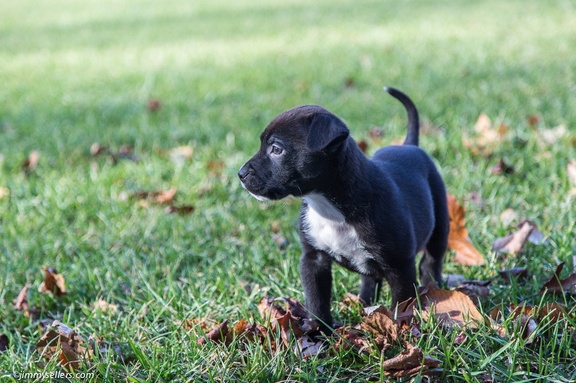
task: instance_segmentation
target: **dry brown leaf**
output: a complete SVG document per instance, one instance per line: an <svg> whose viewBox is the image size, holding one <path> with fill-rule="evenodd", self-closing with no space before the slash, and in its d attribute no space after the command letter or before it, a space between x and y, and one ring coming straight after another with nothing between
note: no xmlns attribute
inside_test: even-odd
<svg viewBox="0 0 576 383"><path fill-rule="evenodd" d="M34 150L35 151L31 151L27 159L22 162L21 166L22 172L23 170L26 174L30 174L33 170L34 171L38 164L40 159L40 154L38 151Z"/></svg>
<svg viewBox="0 0 576 383"><path fill-rule="evenodd" d="M489 295L490 291L488 286L490 285L491 281L466 280L459 285L455 290L465 294L472 299L473 303L477 305L481 299L486 299Z"/></svg>
<svg viewBox="0 0 576 383"><path fill-rule="evenodd" d="M0 187L0 200L1 200L9 196L10 194L10 190L8 188L4 187Z"/></svg>
<svg viewBox="0 0 576 383"><path fill-rule="evenodd" d="M141 203L146 201L145 207L147 207L148 201L159 204L171 204L174 200L177 193L177 189L171 188L167 190L138 191L134 192L130 194L131 197L139 199Z"/></svg>
<svg viewBox="0 0 576 383"><path fill-rule="evenodd" d="M225 167L225 163L223 161L219 160L209 160L206 166L210 174L214 175L215 176L219 176L223 173L222 172Z"/></svg>
<svg viewBox="0 0 576 383"><path fill-rule="evenodd" d="M315 332L319 329L319 323L304 307L300 302L292 298L279 298L273 299L269 297L264 297L260 302L258 309L262 318L269 322L272 330L275 331L279 330L283 341L286 346L290 345L292 334L297 338L307 334ZM276 302L283 302L285 307L284 309Z"/></svg>
<svg viewBox="0 0 576 383"><path fill-rule="evenodd" d="M509 282L512 279L526 279L528 276L527 269L523 267L516 267L507 270L503 270L499 271L499 274L504 280Z"/></svg>
<svg viewBox="0 0 576 383"><path fill-rule="evenodd" d="M50 267L42 266L42 269L44 273L44 280L39 287L38 291L41 293L51 293L58 297L66 294L65 281L63 276L57 272L54 268Z"/></svg>
<svg viewBox="0 0 576 383"><path fill-rule="evenodd" d="M500 252L506 252L515 255L519 254L527 241L531 238L533 243L541 243L543 240L543 236L534 223L530 221L524 221L519 225L519 229L514 233L504 237L496 239L493 244L493 250Z"/></svg>
<svg viewBox="0 0 576 383"><path fill-rule="evenodd" d="M97 142L96 142L92 144L90 148L90 154L94 157L96 157L102 154L104 154L109 153L109 149L106 147Z"/></svg>
<svg viewBox="0 0 576 383"><path fill-rule="evenodd" d="M13 301L14 306L13 307L15 310L22 311L24 315L32 321L36 321L39 317L40 313L39 309L35 307L30 308L28 304L27 297L29 286L27 283L22 289L18 295Z"/></svg>
<svg viewBox="0 0 576 383"><path fill-rule="evenodd" d="M58 321L54 320L48 330L37 343L37 350L44 358L49 360L56 356L59 360L59 364L68 370L77 370L83 360L86 361L87 357L91 355L91 351L82 337L69 327Z"/></svg>
<svg viewBox="0 0 576 383"><path fill-rule="evenodd" d="M508 164L502 159L500 159L498 163L491 169L491 173L495 175L506 175L513 174L515 171L514 167Z"/></svg>
<svg viewBox="0 0 576 383"><path fill-rule="evenodd" d="M100 300L95 301L93 305L93 309L101 311L105 313L114 314L118 313L118 306L115 304L110 303L102 299L98 299Z"/></svg>
<svg viewBox="0 0 576 383"><path fill-rule="evenodd" d="M451 195L447 195L450 220L450 231L448 241L448 248L454 250L456 253L454 260L458 263L465 265L483 265L485 262L481 253L473 246L469 240L468 232L465 227L465 210L458 202L455 196Z"/></svg>
<svg viewBox="0 0 576 383"><path fill-rule="evenodd" d="M486 114L482 113L478 118L474 126L475 134L472 139L465 135L463 137L463 143L465 147L471 150L474 154L478 154L488 156L492 154L496 146L500 144L508 130L508 127L502 123L498 126L494 126L491 120Z"/></svg>
<svg viewBox="0 0 576 383"><path fill-rule="evenodd" d="M335 351L348 350L354 348L358 350L358 354L366 350L372 350L372 343L360 330L355 327L347 326L338 328L335 332L338 334L338 339L332 346Z"/></svg>
<svg viewBox="0 0 576 383"><path fill-rule="evenodd" d="M213 327L212 330L207 333L204 337L198 338L197 343L199 345L205 344L208 340L213 342L218 343L224 342L229 331L228 326L228 320L224 320L224 321Z"/></svg>
<svg viewBox="0 0 576 383"><path fill-rule="evenodd" d="M438 289L433 289L420 296L420 301L422 305L422 316L424 320L428 320L432 315L442 324L449 327L455 326L464 328L467 327L476 328L480 322L484 322L484 316L478 310L470 298L464 293L457 291Z"/></svg>
<svg viewBox="0 0 576 383"><path fill-rule="evenodd" d="M555 144L566 135L569 133L565 125L560 125L550 129L543 129L538 131L540 136L539 142L550 144Z"/></svg>
<svg viewBox="0 0 576 383"><path fill-rule="evenodd" d="M387 376L400 377L409 377L418 374L427 375L431 372L430 369L435 369L442 363L440 360L426 356L420 348L407 344L407 350L396 356L383 362L382 367Z"/></svg>
<svg viewBox="0 0 576 383"><path fill-rule="evenodd" d="M170 189L163 191L161 191L156 195L153 197L154 202L161 204L167 204L172 202L177 192L178 191L174 188L170 188Z"/></svg>
<svg viewBox="0 0 576 383"><path fill-rule="evenodd" d="M507 226L511 224L517 217L518 216L515 210L514 210L510 208L503 210L499 217L500 222L504 225Z"/></svg>
<svg viewBox="0 0 576 383"><path fill-rule="evenodd" d="M564 318L567 312L567 309L565 305L558 303L547 303L540 307L523 304L517 305L511 304L510 309L515 318L521 315L525 315L537 318L539 321L545 318L549 318L552 322L556 322L560 319Z"/></svg>
<svg viewBox="0 0 576 383"><path fill-rule="evenodd" d="M365 331L370 332L375 335L381 335L387 343L394 343L398 338L398 334L399 330L398 326L394 320L394 314L386 308L382 306L376 306L367 308L363 311L368 314L364 315L363 321L360 325L360 328Z"/></svg>
<svg viewBox="0 0 576 383"><path fill-rule="evenodd" d="M161 102L157 99L149 99L147 103L147 108L149 112L154 112L158 111L161 107L162 106Z"/></svg>
<svg viewBox="0 0 576 383"><path fill-rule="evenodd" d="M326 347L326 342L319 340L315 340L306 335L297 339L296 344L293 349L295 354L303 359L306 359L310 357L321 355L325 351Z"/></svg>
<svg viewBox="0 0 576 383"><path fill-rule="evenodd" d="M541 294L547 292L553 294L576 294L576 272L564 279L560 279L560 274L565 264L563 262L558 265L553 277L547 282L543 286L540 291Z"/></svg>
<svg viewBox="0 0 576 383"><path fill-rule="evenodd" d="M187 215L191 214L195 211L195 207L191 205L182 205L178 206L174 205L167 206L164 210L166 214L172 214Z"/></svg>
<svg viewBox="0 0 576 383"><path fill-rule="evenodd" d="M5 334L0 334L0 354L8 350L9 344L10 343L9 340L8 336Z"/></svg>
<svg viewBox="0 0 576 383"><path fill-rule="evenodd" d="M540 118L538 115L530 115L529 117L528 115L527 121L530 126L534 127L539 124Z"/></svg>
<svg viewBox="0 0 576 383"><path fill-rule="evenodd" d="M367 141L362 139L363 140L357 141L357 144L360 149L363 153L367 153L366 152L369 146Z"/></svg>
<svg viewBox="0 0 576 383"><path fill-rule="evenodd" d="M529 221L525 221L520 225L520 229L514 233L501 238L496 239L492 245L492 249L499 252L503 252L510 253L515 255L520 253L523 247L535 226Z"/></svg>
<svg viewBox="0 0 576 383"><path fill-rule="evenodd" d="M169 153L170 158L174 163L178 164L182 164L187 160L191 159L193 155L193 149L191 146L185 145L187 146L182 146L176 147L170 150Z"/></svg>
<svg viewBox="0 0 576 383"><path fill-rule="evenodd" d="M27 312L28 310L27 292L28 293L29 286L30 285L26 284L19 293L17 297L17 298L14 299L13 304L14 304L13 308L16 310Z"/></svg>

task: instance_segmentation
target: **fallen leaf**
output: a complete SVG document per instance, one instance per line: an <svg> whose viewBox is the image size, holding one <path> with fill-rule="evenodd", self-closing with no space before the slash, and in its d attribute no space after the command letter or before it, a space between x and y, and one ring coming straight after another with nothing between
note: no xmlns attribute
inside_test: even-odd
<svg viewBox="0 0 576 383"><path fill-rule="evenodd" d="M177 193L177 189L171 188L167 190L140 191L137 191L130 194L131 197L146 201L150 201L154 203L161 204L171 204L173 201Z"/></svg>
<svg viewBox="0 0 576 383"><path fill-rule="evenodd" d="M29 174L33 171L34 171L38 164L40 159L40 154L39 152L34 150L35 151L31 151L27 159L23 161L21 165L21 169L27 174Z"/></svg>
<svg viewBox="0 0 576 383"><path fill-rule="evenodd" d="M461 345L466 342L467 338L467 336L465 332L461 332L454 338L454 342L452 342L456 345Z"/></svg>
<svg viewBox="0 0 576 383"><path fill-rule="evenodd" d="M499 271L499 274L504 280L509 282L512 279L526 279L528 276L527 269L523 267L516 267L507 270L503 270Z"/></svg>
<svg viewBox="0 0 576 383"><path fill-rule="evenodd" d="M355 327L347 326L337 328L335 332L338 336L338 340L331 346L335 351L348 350L354 348L360 353L366 350L372 350L372 342L364 335L362 331Z"/></svg>
<svg viewBox="0 0 576 383"><path fill-rule="evenodd" d="M321 354L325 351L326 347L326 342L319 340L315 340L307 336L303 336L298 338L293 350L295 354L301 357L302 359L306 359L313 356L317 356Z"/></svg>
<svg viewBox="0 0 576 383"><path fill-rule="evenodd" d="M347 77L344 81L344 86L347 88L352 88L356 85L353 77Z"/></svg>
<svg viewBox="0 0 576 383"><path fill-rule="evenodd" d="M450 231L448 241L448 248L456 252L454 260L458 263L465 265L483 265L485 262L481 253L473 246L469 240L468 232L465 227L465 212L464 207L460 206L456 198L452 195L447 195L450 221Z"/></svg>
<svg viewBox="0 0 576 383"><path fill-rule="evenodd" d="M42 266L42 269L44 273L44 280L39 287L38 291L41 293L51 293L58 297L59 297L67 293L66 292L64 277L60 274L54 268L50 267Z"/></svg>
<svg viewBox="0 0 576 383"><path fill-rule="evenodd" d="M480 192L476 191L473 191L469 193L469 200L473 203L482 207L486 206L485 205L485 202L482 197Z"/></svg>
<svg viewBox="0 0 576 383"><path fill-rule="evenodd" d="M86 343L83 338L72 329L59 321L54 320L48 330L37 343L37 350L44 358L49 360L56 356L59 361L59 365L63 366L66 370L77 370L81 362L91 355L91 350L86 347Z"/></svg>
<svg viewBox="0 0 576 383"><path fill-rule="evenodd" d="M558 142L563 137L569 133L565 125L560 125L550 129L545 129L539 130L540 141L549 144L554 144Z"/></svg>
<svg viewBox="0 0 576 383"><path fill-rule="evenodd" d="M168 214L172 214L187 215L191 214L195 211L195 207L191 205L181 205L177 206L175 205L171 205L165 208L165 213Z"/></svg>
<svg viewBox="0 0 576 383"><path fill-rule="evenodd" d="M244 319L242 319L236 323L228 333L226 337L226 345L230 344L235 338L241 338L245 339L249 341L253 341L257 340L263 343L266 337L268 331L265 327L256 323L251 324Z"/></svg>
<svg viewBox="0 0 576 383"><path fill-rule="evenodd" d="M5 334L0 334L0 354L6 352L4 351L8 350L9 344L10 343L9 340L8 336Z"/></svg>
<svg viewBox="0 0 576 383"><path fill-rule="evenodd" d="M10 190L8 188L4 187L0 187L0 200L1 200L9 196L10 194Z"/></svg>
<svg viewBox="0 0 576 383"><path fill-rule="evenodd" d="M370 313L364 316L363 321L360 325L361 329L383 337L382 346L385 342L389 344L395 342L398 338L399 329L396 323L393 319L394 315L386 308L382 306L376 306L372 308L367 308L363 311Z"/></svg>
<svg viewBox="0 0 576 383"><path fill-rule="evenodd" d="M208 170L212 175L219 176L221 175L224 168L225 168L225 164L223 161L219 160L209 160L206 166Z"/></svg>
<svg viewBox="0 0 576 383"><path fill-rule="evenodd" d="M513 174L515 171L514 167L508 164L502 159L500 159L498 163L492 168L491 173L495 175L506 175Z"/></svg>
<svg viewBox="0 0 576 383"><path fill-rule="evenodd" d="M153 112L157 112L155 111L159 110L162 105L160 101L156 99L149 99L147 103L147 107L148 111Z"/></svg>
<svg viewBox="0 0 576 383"><path fill-rule="evenodd" d="M514 335L520 333L522 338L526 341L526 344L531 344L534 340L534 339L538 325L532 316L526 315L519 315L515 321L515 325L518 330L514 331Z"/></svg>
<svg viewBox="0 0 576 383"><path fill-rule="evenodd" d="M456 291L462 292L472 299L474 304L479 304L480 300L488 297L490 292L489 287L491 281L484 281L468 280L461 283L456 289Z"/></svg>
<svg viewBox="0 0 576 383"><path fill-rule="evenodd" d="M534 127L539 124L540 118L538 115L537 115L530 115L527 119L528 124L533 127Z"/></svg>
<svg viewBox="0 0 576 383"><path fill-rule="evenodd" d="M90 154L94 157L96 157L102 154L104 154L109 153L109 149L106 147L102 145L97 142L96 142L92 144L90 148Z"/></svg>
<svg viewBox="0 0 576 383"><path fill-rule="evenodd" d="M471 150L474 154L478 154L488 156L492 154L495 147L500 144L508 130L508 126L502 123L498 126L494 126L490 118L486 114L482 113L478 118L474 126L475 134L473 138L469 138L467 135L463 135L463 142L464 146Z"/></svg>
<svg viewBox="0 0 576 383"><path fill-rule="evenodd" d="M319 323L304 307L300 302L292 298L279 298L273 299L269 297L263 297L258 307L261 317L269 322L273 331L279 330L283 341L286 346L290 345L292 333L297 339L303 335L312 333L319 330ZM285 308L280 307L276 302L280 301L284 302Z"/></svg>
<svg viewBox="0 0 576 383"><path fill-rule="evenodd" d="M380 140L384 136L384 132L382 128L380 127L375 127L371 129L369 133L370 137L374 140Z"/></svg>
<svg viewBox="0 0 576 383"><path fill-rule="evenodd" d="M424 355L423 351L419 348L411 345L408 345L407 349L395 357L384 361L382 365L382 368L387 376L398 377L409 377L417 374L426 375L430 373L430 369L435 369L442 363L440 360L430 357Z"/></svg>
<svg viewBox="0 0 576 383"><path fill-rule="evenodd" d="M363 153L366 153L367 150L369 145L368 144L366 140L359 140L361 141L357 141L357 144L360 149Z"/></svg>
<svg viewBox="0 0 576 383"><path fill-rule="evenodd" d="M181 164L185 162L187 160L191 159L193 155L193 149L191 146L185 145L187 146L182 146L176 147L170 150L169 153L170 158L173 162L177 164Z"/></svg>
<svg viewBox="0 0 576 383"><path fill-rule="evenodd" d="M93 303L93 309L96 310L103 311L101 312L112 314L112 315L118 313L118 306L115 304L110 303L102 299L99 299Z"/></svg>
<svg viewBox="0 0 576 383"><path fill-rule="evenodd" d="M447 274L444 283L444 287L448 289L452 289L457 287L466 282L467 280L463 275L455 274Z"/></svg>
<svg viewBox="0 0 576 383"><path fill-rule="evenodd" d="M547 282L543 286L540 291L541 294L547 292L553 294L576 294L576 272L564 279L560 279L560 274L565 264L563 262L558 265L553 277Z"/></svg>
<svg viewBox="0 0 576 383"><path fill-rule="evenodd" d="M493 244L493 250L500 252L505 252L510 253L516 255L520 253L524 245L528 240L536 226L533 222L528 221L524 221L519 225L519 229L514 233L504 237L496 239ZM540 238L544 237L541 235L537 237Z"/></svg>
<svg viewBox="0 0 576 383"><path fill-rule="evenodd" d="M517 217L518 216L515 210L514 210L510 208L503 210L499 217L500 222L505 226L507 226L511 224Z"/></svg>
<svg viewBox="0 0 576 383"><path fill-rule="evenodd" d="M28 293L29 286L27 283L21 290L18 295L17 298L15 298L13 302L14 306L13 307L15 310L24 311L26 312L28 309L27 292Z"/></svg>
<svg viewBox="0 0 576 383"><path fill-rule="evenodd" d="M560 319L565 317L567 312L567 308L563 304L555 303L546 303L539 307L537 306L532 306L524 304L517 305L511 304L509 309L515 318L521 315L525 315L537 318L539 321L545 318L549 318L552 322L556 322Z"/></svg>
<svg viewBox="0 0 576 383"><path fill-rule="evenodd" d="M458 291L438 289L432 289L419 297L422 307L422 316L424 320L428 320L432 316L436 318L440 323L448 327L454 326L464 328L469 327L476 328L479 323L484 321L484 317L478 310L470 298L465 294Z"/></svg>
<svg viewBox="0 0 576 383"><path fill-rule="evenodd" d="M198 338L197 343L199 345L204 345L208 340L217 343L224 342L229 331L228 326L228 320L224 320L224 321L213 327L212 330L207 333L204 337Z"/></svg>

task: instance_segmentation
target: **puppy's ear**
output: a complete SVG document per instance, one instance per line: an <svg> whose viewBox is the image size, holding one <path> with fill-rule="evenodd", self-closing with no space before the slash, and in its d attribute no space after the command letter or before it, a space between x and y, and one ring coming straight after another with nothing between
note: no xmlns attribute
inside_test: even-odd
<svg viewBox="0 0 576 383"><path fill-rule="evenodd" d="M349 136L349 131L345 124L338 118L332 115L324 113L315 113L311 118L307 140L307 147L311 150L318 151L336 148L340 144Z"/></svg>

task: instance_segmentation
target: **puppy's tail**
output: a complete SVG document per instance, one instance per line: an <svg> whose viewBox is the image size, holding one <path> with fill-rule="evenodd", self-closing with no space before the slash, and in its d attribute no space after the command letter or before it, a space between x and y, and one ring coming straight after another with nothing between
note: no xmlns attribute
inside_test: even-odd
<svg viewBox="0 0 576 383"><path fill-rule="evenodd" d="M407 134L403 145L411 145L418 146L419 140L419 117L418 112L416 107L410 98L402 92L394 88L390 87L384 87L384 90L397 99L403 104L406 109L408 118L407 130Z"/></svg>

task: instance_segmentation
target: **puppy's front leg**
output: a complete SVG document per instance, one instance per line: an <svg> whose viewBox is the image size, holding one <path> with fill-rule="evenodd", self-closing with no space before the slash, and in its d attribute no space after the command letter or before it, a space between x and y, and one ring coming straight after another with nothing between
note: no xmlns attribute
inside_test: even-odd
<svg viewBox="0 0 576 383"><path fill-rule="evenodd" d="M361 288L359 298L366 304L371 305L375 304L378 299L382 284L382 278L377 278L365 275L361 275Z"/></svg>
<svg viewBox="0 0 576 383"><path fill-rule="evenodd" d="M304 251L301 258L300 267L300 271L303 288L305 296L305 305L309 311L321 321L321 331L327 334L332 332L333 321L330 310L330 305L332 285L331 265L332 261L329 255L308 245L303 247Z"/></svg>

